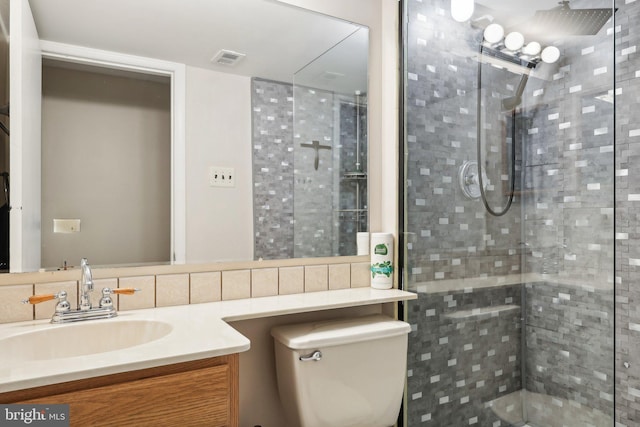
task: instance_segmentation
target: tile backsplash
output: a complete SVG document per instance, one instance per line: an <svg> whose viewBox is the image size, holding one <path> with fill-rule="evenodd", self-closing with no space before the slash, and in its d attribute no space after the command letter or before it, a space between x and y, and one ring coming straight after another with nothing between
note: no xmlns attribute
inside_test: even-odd
<svg viewBox="0 0 640 427"><path fill-rule="evenodd" d="M149 268L141 270L144 274L130 274L136 270L124 269L121 276L115 268L113 276L95 279L94 301L99 300L99 292L103 287L138 288L142 290L133 295L119 295L115 301L120 311L240 299L369 286L369 263L355 257L324 259L322 264L314 263L295 265L290 260L272 263L267 267L253 268L256 263L238 264L238 268L221 267L219 271L181 271L177 273L165 273L166 267L153 274ZM5 323L50 318L54 311L55 301L50 301L33 306L21 303L21 300L35 294L55 293L61 290L67 291L72 307L77 306L78 292L78 280L72 280L51 280L49 276L38 276L34 273L33 283L0 286L0 323Z"/></svg>

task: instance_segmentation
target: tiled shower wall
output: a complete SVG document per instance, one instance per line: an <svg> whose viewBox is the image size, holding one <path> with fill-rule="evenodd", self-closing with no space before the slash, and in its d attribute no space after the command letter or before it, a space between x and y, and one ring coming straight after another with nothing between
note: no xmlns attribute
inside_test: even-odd
<svg viewBox="0 0 640 427"><path fill-rule="evenodd" d="M520 199L516 197L509 212L500 218L489 217L480 201L468 198L461 192L458 180L459 168L467 161L476 161L477 62L469 58L478 53L479 38L465 27L454 23L449 16L449 0L430 1L408 0L406 4L408 19L406 43L406 130L405 153L407 157L405 207L405 229L407 242L406 273L408 289L419 293L418 301L408 303L408 319L413 328L409 343L408 368L408 425L454 426L461 425L500 426L500 418L485 404L498 397L512 393L522 388L521 374L520 287L514 285L434 291L429 284L438 281L454 282L459 279L516 274L521 273L521 230ZM512 95L519 77L485 67L483 86L488 88L481 100L490 114L484 114L481 135L486 152L491 153L486 174L495 190L488 189L490 205L500 211L507 202L502 195L509 183L501 178L510 173L501 166L512 142L511 117L499 114L499 98Z"/></svg>
<svg viewBox="0 0 640 427"><path fill-rule="evenodd" d="M295 216L294 231L294 256L298 257L336 254L333 243L338 237L336 219L333 214L334 208L334 201L338 194L334 190L334 156L339 156L338 142L334 134L336 126L334 121L335 113L334 97L332 93L300 86L294 86L294 115L293 119L294 186L293 203ZM314 150L301 144L314 144L316 140L319 147L331 147Z"/></svg>
<svg viewBox="0 0 640 427"><path fill-rule="evenodd" d="M597 420L607 420L612 426L614 389L613 374L613 343L612 330L613 293L609 287L595 288L576 284L572 285L547 282L532 282L525 285L526 317L524 335L526 339L524 357L526 390L562 400L563 404L576 409L583 414L591 414L586 419L596 427L601 425ZM559 417L549 417L549 412L564 410L551 407L529 412L529 421L538 426L553 425L559 421ZM553 422L540 422L549 419Z"/></svg>
<svg viewBox="0 0 640 427"><path fill-rule="evenodd" d="M252 82L252 110L255 258L274 259L315 256L356 255L356 231L367 231L368 217L366 210L367 194L366 177L357 184L352 180L344 178L344 172L355 170L356 133L354 99L346 96L304 87L294 87L290 84L254 78ZM366 172L366 95L359 97L364 105L361 109L360 144L362 167ZM348 213L340 212L357 208L355 194L360 191L361 208L365 210L360 218L360 226ZM318 169L315 168L315 149L299 145L313 142L332 148L318 150Z"/></svg>
<svg viewBox="0 0 640 427"><path fill-rule="evenodd" d="M640 130L640 29L640 0L617 0L616 27L616 145L615 149L616 161L616 303L616 358L615 362L616 382L616 418L617 426L635 427L640 425L640 247L638 231L640 224Z"/></svg>
<svg viewBox="0 0 640 427"><path fill-rule="evenodd" d="M571 401L582 413L592 413L591 424L599 425L596 419L613 419L614 379L614 182L615 176L613 86L614 82L613 45L614 24L607 24L597 35L569 37L559 43L562 58L553 66L539 66L525 91L524 132L523 235L531 253L526 257L524 271L553 275L553 281L530 283L526 286L525 368L526 390ZM613 3L606 1L574 1L573 8L611 7ZM544 412L548 409L541 408L538 413L529 413L529 420L536 416L539 425L550 425Z"/></svg>
<svg viewBox="0 0 640 427"><path fill-rule="evenodd" d="M442 291L432 292L427 289L422 290L417 301L409 306L409 320L414 330L410 336L408 363L408 426L430 425L439 427L472 425L485 426L505 426L487 404L500 396L504 396L522 389L520 352L521 348L520 313L521 286L509 285L462 291Z"/></svg>
<svg viewBox="0 0 640 427"><path fill-rule="evenodd" d="M612 29L594 37L570 39L560 46L563 56L556 66L539 66L526 88L523 112L516 117L516 148L524 141L522 154L517 148L517 194L510 212L499 219L488 216L480 202L463 197L458 185L458 169L464 161L476 159L477 62L472 59L481 39L481 31L450 20L449 1L407 0L408 21L406 42L407 84L405 149L407 154L405 229L407 236L406 275L409 289L419 292L419 301L409 304L409 320L415 328L410 340L409 365L409 426L432 420L432 425L505 425L486 404L519 388L577 402L582 412L597 411L611 417L613 394L613 103ZM507 160L513 122L499 111L499 99L513 94L519 76L483 66L481 131L488 178L498 191L489 191L490 205L499 211L507 199L499 197L507 190ZM429 289L441 280L499 276L526 273L561 275L553 281L526 284L526 329L520 330L519 296L506 294L525 283L511 280L504 289L469 286L440 294ZM461 312L494 312L488 327L481 327L483 320L470 316L460 321ZM497 339L512 343L512 354L496 356ZM472 355L482 362L475 364L451 364L451 360ZM602 2L575 2L572 7L608 7ZM508 367L511 376L507 382L497 365ZM626 15L626 10L619 10L617 18ZM525 366L523 379L518 367ZM636 1L624 4L628 10Z"/></svg>
<svg viewBox="0 0 640 427"><path fill-rule="evenodd" d="M597 35L570 37L558 44L562 56L555 65L540 64L527 86L524 97L523 124L525 136L523 142L525 163L523 200L525 241L533 251L527 260L529 272L557 274L574 280L595 281L600 288L607 284L612 290L613 242L614 127L613 104L613 28L609 23ZM572 1L573 8L612 7L611 1Z"/></svg>
<svg viewBox="0 0 640 427"><path fill-rule="evenodd" d="M340 104L339 114L340 128L340 142L342 154L339 160L340 173L343 178L339 179L339 211L336 216L339 223L339 252L346 254L357 254L356 239L352 238L359 232L368 231L368 196L367 175L368 171L367 140L368 135L367 128L367 98L364 94L356 98L351 100L343 99ZM354 175L353 172L362 172L362 175ZM356 108L356 103L360 104ZM355 154L359 151L360 155Z"/></svg>
<svg viewBox="0 0 640 427"><path fill-rule="evenodd" d="M470 425L506 427L523 421L522 405L529 406L526 420L537 426L562 425L581 427L591 425L601 427L612 424L613 376L610 316L613 296L610 290L547 282L515 283L485 280L465 287L424 284L418 286L419 299L409 306L409 320L413 328L411 336L408 364L408 425L412 426L427 422L434 426L453 426ZM541 405L536 405L536 397L520 399L519 389L550 397ZM565 408L580 412L582 424L571 424L572 415ZM521 308L522 292L526 292L524 312ZM523 312L526 317L523 331L521 319ZM506 406L505 414L495 409Z"/></svg>
<svg viewBox="0 0 640 427"><path fill-rule="evenodd" d="M453 25L449 13L448 0L422 1L411 0L407 3L409 12L407 67L406 144L407 159L406 218L405 229L409 243L408 272L410 283L479 276L483 274L500 275L520 272L520 202L516 199L509 213L498 219L490 218L481 206L481 202L464 196L458 184L458 171L465 161L476 161L476 150L477 62L470 59L478 45L477 34L471 34L463 25ZM501 176L509 173L500 166L512 136L497 127L509 126L509 117L494 115L485 118L485 135L491 130L504 137L484 141L492 154L492 161L486 172L495 188L489 195L492 205L505 205L506 199L500 194L507 184ZM499 93L509 97L518 79L505 73L501 79L509 79L507 84L492 87L496 97L484 97L485 102L495 103ZM489 84L492 80L487 69L485 77Z"/></svg>
<svg viewBox="0 0 640 427"><path fill-rule="evenodd" d="M258 79L252 79L251 87L252 93L252 129L254 228L255 243L254 250L255 258L272 259L293 258L293 190L294 186L293 175L293 85Z"/></svg>

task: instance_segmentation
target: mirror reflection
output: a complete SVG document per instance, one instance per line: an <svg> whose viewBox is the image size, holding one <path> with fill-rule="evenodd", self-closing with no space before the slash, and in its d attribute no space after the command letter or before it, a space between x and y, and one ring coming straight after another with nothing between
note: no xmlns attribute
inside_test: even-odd
<svg viewBox="0 0 640 427"><path fill-rule="evenodd" d="M356 232L368 230L367 193L367 74L368 30L361 26L271 0L157 1L28 0L38 38L45 43L94 49L179 64L185 69L184 105L176 104L176 85L171 76L150 74L142 67L123 70L100 64L81 63L45 54L42 64L42 143L40 157L32 164L42 170L38 211L39 222L29 232L38 236L29 248L25 238L19 254L11 244L1 267L12 266L11 271L63 268L86 256L95 265L183 262L195 263L300 257L356 255ZM29 193L32 186L21 185L26 173L12 163L8 136L1 170L11 177L11 187ZM178 164L175 115L179 107L184 118L183 165ZM26 249L30 253L39 253L37 262L14 262ZM16 203L30 196L11 198L12 220L17 213ZM180 208L185 211L183 226L175 226ZM175 186L181 169L185 188ZM0 12L6 21L7 6Z"/></svg>
<svg viewBox="0 0 640 427"><path fill-rule="evenodd" d="M41 220L41 266L64 268L65 263L77 263L86 252L103 264L124 264L132 260L145 263L166 262L171 251L171 86L168 77L149 78L146 74L117 72L101 67L77 67L61 61L44 60L42 69Z"/></svg>
<svg viewBox="0 0 640 427"><path fill-rule="evenodd" d="M356 255L356 236L358 231L366 231L368 223L366 187L366 78L367 56L349 59L350 53L367 43L368 31L362 28L295 73L293 85L270 81L253 79L254 141L254 186L255 210L256 254L263 259L320 256ZM284 128L281 121L270 125L270 117L289 117ZM279 177L273 181L274 173Z"/></svg>

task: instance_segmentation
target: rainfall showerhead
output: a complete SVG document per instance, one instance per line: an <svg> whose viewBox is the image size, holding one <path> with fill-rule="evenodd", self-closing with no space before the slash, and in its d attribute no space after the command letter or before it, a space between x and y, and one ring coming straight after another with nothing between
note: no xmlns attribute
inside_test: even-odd
<svg viewBox="0 0 640 427"><path fill-rule="evenodd" d="M612 16L613 12L613 8L571 9L569 5L569 1L561 1L559 6L550 10L540 10L536 12L534 16L527 24L531 26L539 34L558 36L585 35L596 35L600 30L609 20Z"/></svg>

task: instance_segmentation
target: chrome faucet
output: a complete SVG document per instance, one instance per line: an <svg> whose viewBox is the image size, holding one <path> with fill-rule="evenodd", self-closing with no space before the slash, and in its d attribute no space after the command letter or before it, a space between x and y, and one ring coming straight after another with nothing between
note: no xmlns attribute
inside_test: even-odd
<svg viewBox="0 0 640 427"><path fill-rule="evenodd" d="M94 286L93 282L92 277L91 269L86 258L81 258L81 273L80 292L80 296L78 309L81 311L86 311L91 309L92 307L90 296L90 294L93 290Z"/></svg>
<svg viewBox="0 0 640 427"><path fill-rule="evenodd" d="M97 307L92 306L90 295L94 288L91 269L86 258L81 259L81 277L79 285L79 303L76 310L72 310L70 304L67 299L67 292L63 291L54 294L42 295L34 295L22 301L24 303L37 304L41 302L58 299L51 322L54 323L63 323L80 321L94 319L103 319L117 316L117 312L114 306L111 295L115 294L124 295L130 295L141 290L136 288L118 288L114 289L106 288L102 289L102 296Z"/></svg>

